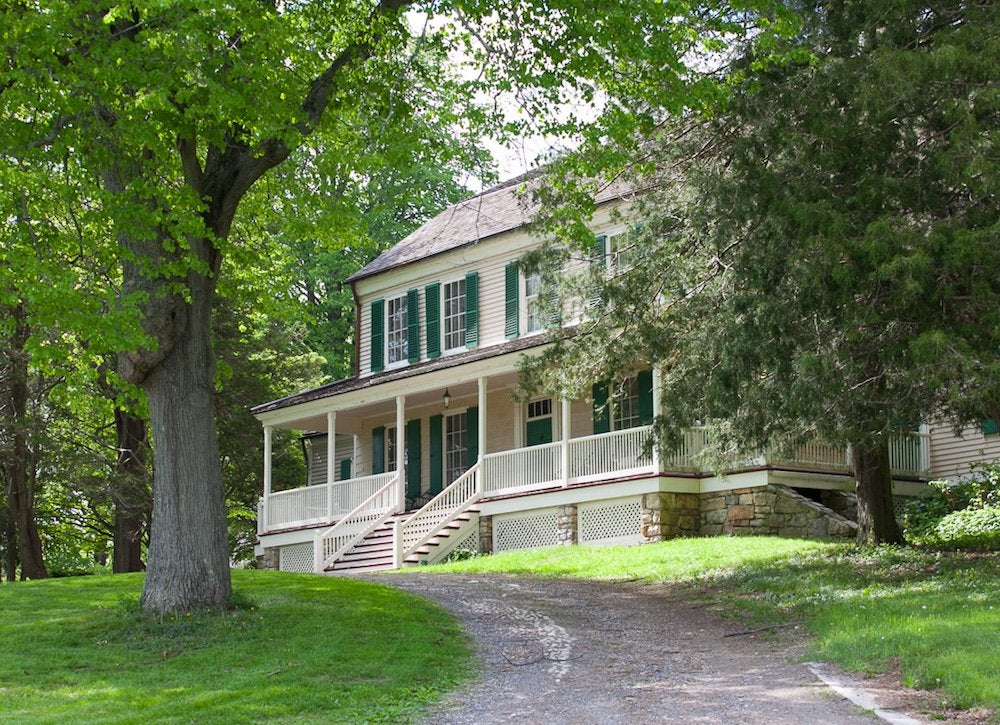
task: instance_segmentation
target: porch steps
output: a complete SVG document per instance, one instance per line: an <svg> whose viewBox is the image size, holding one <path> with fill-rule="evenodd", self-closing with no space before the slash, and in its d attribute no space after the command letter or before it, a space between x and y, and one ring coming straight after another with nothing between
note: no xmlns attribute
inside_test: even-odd
<svg viewBox="0 0 1000 725"><path fill-rule="evenodd" d="M329 574L348 574L389 570L393 569L393 528L396 520L405 520L415 512L409 511L389 518L383 525L376 529L324 571ZM472 525L478 525L478 508L473 508L460 515L413 554L405 559L403 566L416 566L428 561L434 561L443 547L457 539L451 538L467 534Z"/></svg>
<svg viewBox="0 0 1000 725"><path fill-rule="evenodd" d="M419 548L412 554L404 559L403 563L404 567L418 566L425 562L437 562L441 548L457 540L469 532L470 526L474 525L478 526L478 507L472 507L465 512L459 515L440 532Z"/></svg>
<svg viewBox="0 0 1000 725"><path fill-rule="evenodd" d="M393 568L393 528L396 518L405 518L405 514L391 517L381 526L372 532L325 570L329 574L345 574L388 570Z"/></svg>

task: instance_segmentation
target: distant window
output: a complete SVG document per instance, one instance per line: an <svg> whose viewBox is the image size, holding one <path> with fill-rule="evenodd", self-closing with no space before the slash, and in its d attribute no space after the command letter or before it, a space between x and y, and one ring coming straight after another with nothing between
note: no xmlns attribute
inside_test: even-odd
<svg viewBox="0 0 1000 725"><path fill-rule="evenodd" d="M612 259L611 266L618 271L624 271L629 269L635 264L637 257L637 235L634 230L630 229L617 234L611 235L609 239L610 252Z"/></svg>
<svg viewBox="0 0 1000 725"><path fill-rule="evenodd" d="M467 417L466 412L449 415L445 418L445 465L446 483L452 483L467 470L468 453L467 448Z"/></svg>
<svg viewBox="0 0 1000 725"><path fill-rule="evenodd" d="M387 427L385 433L385 452L386 458L384 471L388 472L395 471L397 467L397 436L395 427Z"/></svg>
<svg viewBox="0 0 1000 725"><path fill-rule="evenodd" d="M448 350L465 347L466 339L466 283L463 279L443 285L444 317L444 349Z"/></svg>
<svg viewBox="0 0 1000 725"><path fill-rule="evenodd" d="M532 273L525 276L525 293L527 317L526 324L526 332L530 333L545 329L544 319L540 309L539 291L541 286L541 276L537 273Z"/></svg>
<svg viewBox="0 0 1000 725"><path fill-rule="evenodd" d="M405 295L387 301L387 362L391 364L407 360L408 354L408 320L407 299Z"/></svg>
<svg viewBox="0 0 1000 725"><path fill-rule="evenodd" d="M623 430L639 426L641 422L639 407L639 388L637 378L633 377L626 381L618 389L611 391L614 395L612 419L612 430Z"/></svg>

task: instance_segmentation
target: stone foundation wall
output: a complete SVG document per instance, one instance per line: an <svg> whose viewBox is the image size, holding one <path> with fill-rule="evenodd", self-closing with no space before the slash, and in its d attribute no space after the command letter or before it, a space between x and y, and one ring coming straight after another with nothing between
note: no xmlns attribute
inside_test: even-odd
<svg viewBox="0 0 1000 725"><path fill-rule="evenodd" d="M485 515L480 514L479 521L479 549L480 553L493 553L493 516Z"/></svg>
<svg viewBox="0 0 1000 725"><path fill-rule="evenodd" d="M272 570L277 571L280 567L280 549L276 547L265 548L262 555L257 558L257 565L259 569L266 570Z"/></svg>
<svg viewBox="0 0 1000 725"><path fill-rule="evenodd" d="M699 495L693 494L659 492L643 495L642 500L642 531L643 543L656 542L686 536L698 536L700 527L699 512Z"/></svg>
<svg viewBox="0 0 1000 725"><path fill-rule="evenodd" d="M739 489L701 494L700 505L701 535L777 535L791 537L854 537L858 525L832 510L805 497L783 486L769 485L765 487Z"/></svg>
<svg viewBox="0 0 1000 725"><path fill-rule="evenodd" d="M832 490L825 490L821 492L821 502L826 506L850 521L857 522L857 498L855 493L851 492Z"/></svg>
<svg viewBox="0 0 1000 725"><path fill-rule="evenodd" d="M578 518L577 507L574 505L558 506L557 521L557 538L559 546L571 545L577 543L577 528Z"/></svg>

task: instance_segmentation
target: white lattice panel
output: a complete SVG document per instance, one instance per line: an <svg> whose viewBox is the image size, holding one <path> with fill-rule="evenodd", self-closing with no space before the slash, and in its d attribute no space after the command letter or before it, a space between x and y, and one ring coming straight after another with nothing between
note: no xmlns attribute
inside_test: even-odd
<svg viewBox="0 0 1000 725"><path fill-rule="evenodd" d="M558 545L557 529L558 515L555 508L516 516L496 517L494 521L494 534L493 551L497 552L520 549L552 547Z"/></svg>
<svg viewBox="0 0 1000 725"><path fill-rule="evenodd" d="M480 549L479 527L477 525L458 543L450 551L468 551L478 553Z"/></svg>
<svg viewBox="0 0 1000 725"><path fill-rule="evenodd" d="M640 501L636 499L597 502L579 505L578 510L578 539L581 544L636 544L642 542L642 514Z"/></svg>
<svg viewBox="0 0 1000 725"><path fill-rule="evenodd" d="M280 549L279 567L281 571L305 573L309 573L313 571L314 558L314 548L312 543L306 543L283 546Z"/></svg>

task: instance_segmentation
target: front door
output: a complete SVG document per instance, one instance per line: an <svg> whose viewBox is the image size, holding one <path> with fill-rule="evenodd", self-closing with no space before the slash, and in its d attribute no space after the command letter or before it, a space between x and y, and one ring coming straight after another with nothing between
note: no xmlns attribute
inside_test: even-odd
<svg viewBox="0 0 1000 725"><path fill-rule="evenodd" d="M541 445L553 442L552 423L552 417L528 420L526 427L526 446L532 446Z"/></svg>

